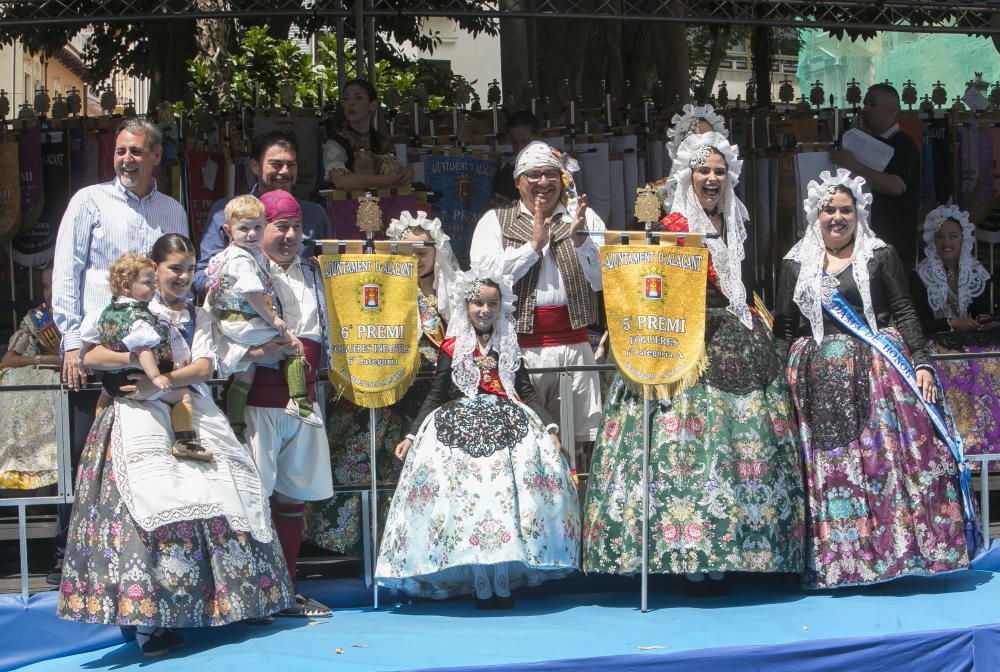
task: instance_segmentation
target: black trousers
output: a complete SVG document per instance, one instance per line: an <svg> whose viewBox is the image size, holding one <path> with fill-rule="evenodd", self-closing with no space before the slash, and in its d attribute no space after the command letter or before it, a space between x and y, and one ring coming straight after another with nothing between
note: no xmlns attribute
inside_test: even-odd
<svg viewBox="0 0 1000 672"><path fill-rule="evenodd" d="M69 398L70 445L72 468L72 477L75 485L79 463L87 438L96 416L96 407L100 394L100 389L69 392ZM57 508L58 529L54 539L56 563L61 562L65 552L72 508L72 504L59 504Z"/></svg>

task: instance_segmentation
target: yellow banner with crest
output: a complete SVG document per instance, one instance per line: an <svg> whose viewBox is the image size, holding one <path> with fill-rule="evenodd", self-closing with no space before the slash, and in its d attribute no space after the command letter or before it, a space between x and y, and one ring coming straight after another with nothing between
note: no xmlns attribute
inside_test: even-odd
<svg viewBox="0 0 1000 672"><path fill-rule="evenodd" d="M700 245L700 237L688 234L684 246L676 246L674 234L662 234L662 245L632 245L608 244L601 248L601 258L605 308L610 342L614 359L626 382L635 390L655 399L666 399L694 384L708 366L705 344L706 285L709 260L708 250Z"/></svg>
<svg viewBox="0 0 1000 672"><path fill-rule="evenodd" d="M335 394L342 394L358 406L372 408L388 406L402 398L414 380L419 368L418 348L417 263L413 256L394 254L348 254L321 255L319 259L324 280L330 330L330 378Z"/></svg>

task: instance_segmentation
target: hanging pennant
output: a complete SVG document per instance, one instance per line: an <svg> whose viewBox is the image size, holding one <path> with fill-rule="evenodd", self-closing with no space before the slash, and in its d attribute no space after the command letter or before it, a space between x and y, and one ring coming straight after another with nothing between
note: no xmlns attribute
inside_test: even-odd
<svg viewBox="0 0 1000 672"><path fill-rule="evenodd" d="M18 143L14 141L0 142L0 244L5 244L17 233L20 223L20 207L21 197L19 179L19 170Z"/></svg>
<svg viewBox="0 0 1000 672"><path fill-rule="evenodd" d="M356 405L366 408L377 408L390 405L402 398L412 383L419 369L417 307L416 259L412 256L384 254L338 254L320 256L327 301L331 339L330 381L335 389Z"/></svg>
<svg viewBox="0 0 1000 672"><path fill-rule="evenodd" d="M51 131L44 134L41 146L42 181L45 186L45 197L42 204L40 215L31 227L27 229L22 225L21 232L12 242L13 256L18 264L29 267L45 264L52 259L59 224L70 199L70 175L68 134L62 131Z"/></svg>
<svg viewBox="0 0 1000 672"><path fill-rule="evenodd" d="M29 126L24 128L18 133L21 212L19 233L31 230L37 222L42 210L44 202L44 190L42 164L41 130L36 126Z"/></svg>
<svg viewBox="0 0 1000 672"><path fill-rule="evenodd" d="M688 235L684 247L669 245L606 245L600 249L605 308L610 343L616 364L630 387L655 399L668 399L696 382L707 366L705 346L705 317L707 274L709 254L706 248L700 246L699 236Z"/></svg>
<svg viewBox="0 0 1000 672"><path fill-rule="evenodd" d="M485 155L481 159L471 155L455 156L440 156L430 155L423 158L425 179L429 190L441 196L433 205L431 216L441 218L444 231L450 236L452 249L463 268L469 264L469 250L472 234L478 221L491 206L491 200L494 195L494 181L499 169L498 161Z"/></svg>
<svg viewBox="0 0 1000 672"><path fill-rule="evenodd" d="M85 156L85 149L84 130L82 126L73 126L68 130L69 136L70 193L74 193L85 186L87 186L85 179L85 169L86 165Z"/></svg>
<svg viewBox="0 0 1000 672"><path fill-rule="evenodd" d="M185 154L188 203L190 208L191 239L198 244L212 204L227 196L226 161L224 155L220 152L197 150L188 150Z"/></svg>

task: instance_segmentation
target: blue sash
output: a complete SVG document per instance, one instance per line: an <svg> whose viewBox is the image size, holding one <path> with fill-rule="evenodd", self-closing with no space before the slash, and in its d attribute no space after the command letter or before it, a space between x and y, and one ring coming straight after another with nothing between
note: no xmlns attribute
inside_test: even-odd
<svg viewBox="0 0 1000 672"><path fill-rule="evenodd" d="M964 457L962 441L957 431L949 409L942 396L939 406L926 402L917 383L915 368L894 343L883 335L873 331L866 321L861 318L838 290L833 289L831 302L822 301L823 309L848 331L866 343L892 365L922 404L939 436L948 446L958 466L962 498L966 538L971 559L982 542L981 530L973 506L971 491L971 474L968 462ZM936 373L931 369L936 384L942 389Z"/></svg>

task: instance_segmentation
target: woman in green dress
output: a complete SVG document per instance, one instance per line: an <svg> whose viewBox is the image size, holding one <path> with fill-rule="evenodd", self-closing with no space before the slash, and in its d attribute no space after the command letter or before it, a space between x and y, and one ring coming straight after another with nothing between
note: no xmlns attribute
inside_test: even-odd
<svg viewBox="0 0 1000 672"><path fill-rule="evenodd" d="M711 595L726 590L725 571L797 573L803 571L804 495L801 462L797 450L789 390L769 326L746 303L747 294L743 279L746 209L733 192L741 167L737 149L716 132L687 137L678 150L678 187L672 203L672 214L663 220L666 230L721 234L705 241L710 253L706 322L707 368L694 385L665 402L654 402L651 420L649 499L649 571L686 575L688 592ZM584 569L589 572L632 574L641 570L642 466L644 401L618 375L610 388L592 462L584 516Z"/></svg>

